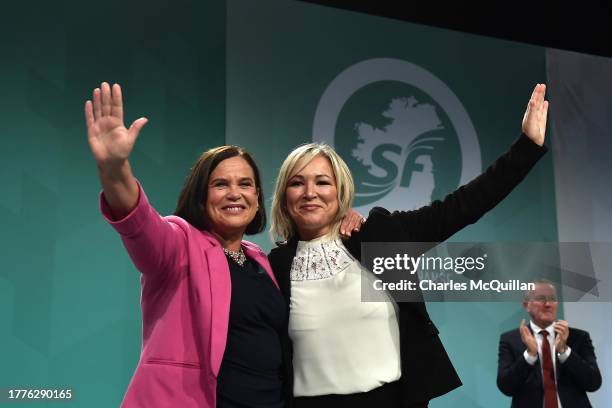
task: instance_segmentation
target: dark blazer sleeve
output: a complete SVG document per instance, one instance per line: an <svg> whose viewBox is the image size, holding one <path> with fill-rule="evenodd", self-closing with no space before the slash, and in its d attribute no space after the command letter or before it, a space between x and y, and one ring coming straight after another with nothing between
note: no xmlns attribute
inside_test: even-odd
<svg viewBox="0 0 612 408"><path fill-rule="evenodd" d="M392 224L401 230L400 236L402 240L417 242L442 242L464 227L475 222L507 196L525 177L531 169L546 152L547 148L533 143L524 133L511 147L479 176L470 182L448 195L442 200L437 200L428 205L414 211L396 211L391 213L381 208L376 208L371 211L368 220L378 224ZM388 241L388 228L368 228L370 223L366 222L362 228L364 241ZM382 218L389 218L385 221L380 222Z"/></svg>
<svg viewBox="0 0 612 408"><path fill-rule="evenodd" d="M568 338L568 344L572 350L570 355L564 363L557 361L559 376L567 376L575 386L584 391L591 392L595 391L600 388L602 381L601 375L598 367L592 342L588 332L581 330L572 328L570 331L570 338Z"/></svg>
<svg viewBox="0 0 612 408"><path fill-rule="evenodd" d="M525 348L522 343L518 329L500 335L498 358L498 362L497 385L501 392L508 396L514 396L519 393L524 391L523 387L527 381L528 377L533 374L535 369L540 367L537 364L531 365L526 362L523 355Z"/></svg>

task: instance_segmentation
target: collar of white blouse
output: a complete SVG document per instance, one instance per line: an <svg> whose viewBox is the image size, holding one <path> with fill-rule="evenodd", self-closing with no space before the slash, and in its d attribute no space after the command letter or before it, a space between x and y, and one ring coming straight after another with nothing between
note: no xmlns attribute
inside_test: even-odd
<svg viewBox="0 0 612 408"><path fill-rule="evenodd" d="M344 270L349 266L356 261L343 244L339 238L334 238L326 236L310 241L299 241L297 247L296 254L293 260L290 273L290 278L292 281L315 280L329 278Z"/></svg>

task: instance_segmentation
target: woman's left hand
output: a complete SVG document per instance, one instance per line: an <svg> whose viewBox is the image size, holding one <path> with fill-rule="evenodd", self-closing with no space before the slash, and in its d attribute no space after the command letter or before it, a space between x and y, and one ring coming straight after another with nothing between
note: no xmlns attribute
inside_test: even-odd
<svg viewBox="0 0 612 408"><path fill-rule="evenodd" d="M350 208L347 213L344 217L341 224L340 229L340 234L346 237L350 237L352 232L358 232L360 229L362 224L365 222L366 218L356 211Z"/></svg>
<svg viewBox="0 0 612 408"><path fill-rule="evenodd" d="M528 136L533 142L540 146L544 143L549 102L544 99L546 88L546 84L537 84L534 89L528 104L522 123L522 132Z"/></svg>

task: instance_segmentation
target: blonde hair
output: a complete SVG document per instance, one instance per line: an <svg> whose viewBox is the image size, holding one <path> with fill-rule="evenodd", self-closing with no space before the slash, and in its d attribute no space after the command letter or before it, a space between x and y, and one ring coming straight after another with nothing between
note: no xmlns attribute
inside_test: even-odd
<svg viewBox="0 0 612 408"><path fill-rule="evenodd" d="M289 180L305 167L308 163L318 156L322 156L328 159L333 170L336 182L338 205L339 209L334 220L334 224L332 228L333 234L337 235L343 217L351 207L354 197L354 183L349 168L341 157L329 145L320 143L309 143L296 148L290 153L281 166L278 177L276 181L275 190L272 203L270 235L273 241L278 239L289 240L297 234L297 229L295 223L291 218L286 205L286 191Z"/></svg>

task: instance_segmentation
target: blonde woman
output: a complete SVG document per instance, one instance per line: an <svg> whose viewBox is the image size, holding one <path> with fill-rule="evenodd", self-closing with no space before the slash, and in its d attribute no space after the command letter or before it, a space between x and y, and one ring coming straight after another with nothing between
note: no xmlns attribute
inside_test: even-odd
<svg viewBox="0 0 612 408"><path fill-rule="evenodd" d="M374 208L359 232L344 240L338 236L340 222L351 206L354 195L353 181L348 167L333 149L326 145L310 144L299 147L289 154L282 166L277 180L272 209L272 234L287 242L272 250L269 259L287 303L291 346L284 347L285 361L293 361L293 371L287 370L288 384L293 386L295 407L427 407L429 400L460 386L461 382L438 336L438 331L429 316L424 303L369 303L360 301L361 266L359 262L362 242L442 242L467 225L475 222L507 196L521 181L545 152L544 141L548 102L544 100L545 86L539 83L534 89L522 123L522 134L509 150L481 175L445 198L414 211L396 211L392 213L382 208Z"/></svg>

